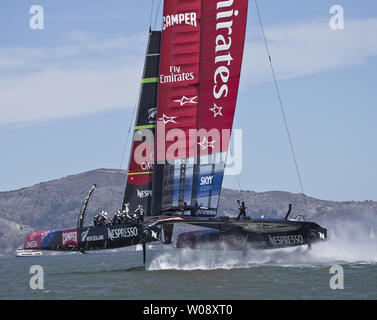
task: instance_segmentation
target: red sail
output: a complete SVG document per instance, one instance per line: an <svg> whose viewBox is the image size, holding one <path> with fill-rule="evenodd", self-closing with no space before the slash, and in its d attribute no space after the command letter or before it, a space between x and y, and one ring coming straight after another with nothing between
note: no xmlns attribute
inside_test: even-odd
<svg viewBox="0 0 377 320"><path fill-rule="evenodd" d="M199 100L197 122L197 128L205 129L208 131L215 128L222 132L222 130L231 130L233 122L240 76L246 27L247 9L248 0L232 0L226 1L206 0L202 0L201 26L200 69ZM224 141L219 147L221 152L227 152L228 148L228 141Z"/></svg>
<svg viewBox="0 0 377 320"><path fill-rule="evenodd" d="M153 214L176 209L183 211L198 211L194 208L207 208L212 212L216 211L223 178L226 154L228 150L235 109L240 76L245 36L248 0L165 0L163 18L158 98L157 125L155 145L155 166L153 186ZM216 154L209 162L205 162L201 155Z"/></svg>
<svg viewBox="0 0 377 320"><path fill-rule="evenodd" d="M226 1L212 0L165 0L163 19L158 101L158 121L161 130L157 135L157 160L161 161L176 158L189 157L193 155L192 150L197 144L195 139L190 139L189 129L206 130L217 129L221 132L224 128L231 131L236 103L241 67L246 27L247 9L247 0L230 0ZM178 141L169 141L169 130L174 128L181 129L185 139ZM228 142L220 144L220 141L215 141L219 143L215 151L226 152L228 148ZM173 144L178 147L175 154L169 153L169 147ZM214 145L210 145L209 152L213 150ZM180 148L185 148L185 153L181 152ZM171 137L178 132L172 132Z"/></svg>
<svg viewBox="0 0 377 320"><path fill-rule="evenodd" d="M165 132L175 128L181 129L184 138L181 144L177 145L177 149L183 148L183 153L179 149L178 153L183 154L184 159L188 153L189 138L189 129L196 129L199 78L200 28L200 18L201 0L165 0L163 15L163 19L160 68L159 81L157 122ZM162 161L166 159L166 152L173 143L166 140L165 133L157 134L157 160ZM168 155L168 158L173 158Z"/></svg>

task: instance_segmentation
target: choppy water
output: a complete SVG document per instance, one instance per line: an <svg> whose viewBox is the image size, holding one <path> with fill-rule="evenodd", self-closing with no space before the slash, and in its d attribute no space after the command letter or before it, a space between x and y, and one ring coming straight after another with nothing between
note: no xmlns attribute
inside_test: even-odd
<svg viewBox="0 0 377 320"><path fill-rule="evenodd" d="M142 268L142 253L134 251L113 253L68 254L51 256L0 259L0 299L188 299L357 299L377 299L377 241L367 240L346 243L337 239L314 246L309 252L306 248L251 252L243 259L240 251L215 251L183 249L161 250L150 250L148 254L147 271ZM334 290L330 288L330 267L336 264L342 266L344 273L344 289ZM41 265L44 271L44 289L31 289L29 285L30 278L34 275L29 272L31 265Z"/></svg>

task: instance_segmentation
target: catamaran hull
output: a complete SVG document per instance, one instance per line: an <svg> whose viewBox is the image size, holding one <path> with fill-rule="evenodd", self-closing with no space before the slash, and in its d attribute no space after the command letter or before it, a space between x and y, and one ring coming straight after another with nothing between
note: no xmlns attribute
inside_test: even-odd
<svg viewBox="0 0 377 320"><path fill-rule="evenodd" d="M185 247L194 248L223 248L224 244L230 248L244 250L248 248L263 249L281 248L305 245L310 245L318 241L323 241L327 239L327 230L315 223L291 220L253 220L246 218L239 220L232 218L165 216L156 216L154 217L147 217L145 223L135 223L66 229L42 231L28 234L25 239L23 249L62 251L83 251L111 249L130 246L148 242L160 241L166 244L170 243L174 224L189 224L207 228L205 230L182 233L178 236L176 247L181 248Z"/></svg>
<svg viewBox="0 0 377 320"><path fill-rule="evenodd" d="M177 238L177 248L192 248L221 249L228 248L237 250L254 249L273 249L307 245L320 241L325 241L327 238L327 230L314 223L308 222L295 223L283 222L268 222L251 224L250 223L249 228L253 225L255 231L238 232L215 230L204 230L181 233Z"/></svg>
<svg viewBox="0 0 377 320"><path fill-rule="evenodd" d="M130 223L132 224L123 224L92 227L87 227L67 229L42 231L28 234L25 239L23 249L32 249L56 251L80 251L101 250L125 247L138 244L145 240L149 242L157 240L145 234L144 228L142 224Z"/></svg>

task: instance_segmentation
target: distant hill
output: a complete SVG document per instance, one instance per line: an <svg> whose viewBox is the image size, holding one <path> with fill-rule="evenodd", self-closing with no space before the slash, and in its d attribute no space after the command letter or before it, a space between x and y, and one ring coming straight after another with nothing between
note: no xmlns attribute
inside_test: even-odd
<svg viewBox="0 0 377 320"><path fill-rule="evenodd" d="M126 179L124 171L105 169L100 169L79 174L68 176L64 178L42 183L15 191L0 192L0 255L13 254L14 250L22 243L25 235L30 232L59 228L68 228L76 225L77 219L83 200L92 184L98 184L89 206L86 220L88 224L100 209L112 213L119 209L122 202ZM258 217L262 215L266 217L281 217L285 215L289 203L293 204L292 216L301 214L305 216L305 207L303 195L278 191L274 191L258 193L253 191L237 191L229 189L223 189L221 196L219 210L221 214L232 216L237 214L237 199L245 200L248 214L252 217ZM353 201L343 202L328 201L307 197L307 202L311 219L325 226L333 223L338 219L358 219L362 216L367 219L377 217L377 202L371 201L357 202Z"/></svg>

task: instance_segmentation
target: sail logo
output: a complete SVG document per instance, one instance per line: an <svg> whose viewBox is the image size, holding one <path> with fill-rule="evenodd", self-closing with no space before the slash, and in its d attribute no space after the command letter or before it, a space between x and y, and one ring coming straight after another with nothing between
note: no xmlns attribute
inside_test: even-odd
<svg viewBox="0 0 377 320"><path fill-rule="evenodd" d="M135 191L137 192L137 197L142 199L143 198L149 197L152 196L152 190L139 190Z"/></svg>
<svg viewBox="0 0 377 320"><path fill-rule="evenodd" d="M150 109L149 107L148 114L148 119L150 123L153 123L155 121L157 113L157 108L155 107L151 107Z"/></svg>
<svg viewBox="0 0 377 320"><path fill-rule="evenodd" d="M213 177L215 176L204 176L206 177L201 177L200 184L202 186L211 185L213 181Z"/></svg>
<svg viewBox="0 0 377 320"><path fill-rule="evenodd" d="M216 53L214 62L215 68L213 79L214 83L213 90L213 95L215 99L220 99L228 96L229 90L228 85L228 81L232 78L230 69L232 61L234 60L231 54L233 26L233 19L239 15L239 11L232 8L233 4L233 0L229 1L221 1L217 2L216 29L217 34L215 40L215 53ZM216 104L209 110L214 113L214 117L222 116L221 107Z"/></svg>
<svg viewBox="0 0 377 320"><path fill-rule="evenodd" d="M148 170L154 169L153 168L153 164L147 161L143 161L140 165L140 166L143 171Z"/></svg>
<svg viewBox="0 0 377 320"><path fill-rule="evenodd" d="M197 26L197 17L195 12L185 12L187 13L174 14L163 16L163 26L162 30L166 30L169 27L176 25L180 25L184 24L186 25Z"/></svg>
<svg viewBox="0 0 377 320"><path fill-rule="evenodd" d="M198 102L196 101L197 97L197 96L192 97L188 97L184 96L180 99L175 100L173 101L179 103L181 107L185 105L186 104L197 104Z"/></svg>
<svg viewBox="0 0 377 320"><path fill-rule="evenodd" d="M160 118L157 120L163 121L164 124L166 124L170 122L172 123L176 123L177 122L173 119L177 118L176 116L172 116L170 117L165 114L163 114L162 118Z"/></svg>
<svg viewBox="0 0 377 320"><path fill-rule="evenodd" d="M145 160L140 163L140 166L141 170L145 171L148 170L153 170L154 160L154 153L152 150L149 155L149 159ZM153 136L153 135L154 134L150 135Z"/></svg>
<svg viewBox="0 0 377 320"><path fill-rule="evenodd" d="M211 148L215 148L214 144L216 141L217 140L208 141L207 137L204 136L203 139L203 141L199 142L198 141L198 145L200 145L203 151L204 150L209 148L209 147Z"/></svg>
<svg viewBox="0 0 377 320"><path fill-rule="evenodd" d="M188 81L194 80L194 72L181 72L181 66L170 66L169 69L169 74L165 75L166 74L160 74L159 81L160 79L160 84L173 83Z"/></svg>
<svg viewBox="0 0 377 320"><path fill-rule="evenodd" d="M213 112L214 119L215 118L218 116L223 116L222 111L221 113L222 107L217 106L214 102L214 107L209 109L209 110Z"/></svg>
<svg viewBox="0 0 377 320"><path fill-rule="evenodd" d="M68 231L63 231L62 234L62 248L66 247L67 246L73 246L77 247L78 245L78 237L77 230L70 230Z"/></svg>

